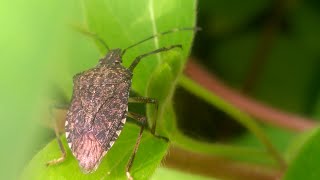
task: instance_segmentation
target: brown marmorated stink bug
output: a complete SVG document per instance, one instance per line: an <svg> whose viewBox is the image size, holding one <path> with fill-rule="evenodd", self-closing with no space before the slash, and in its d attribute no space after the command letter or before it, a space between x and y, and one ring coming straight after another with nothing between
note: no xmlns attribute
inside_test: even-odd
<svg viewBox="0 0 320 180"><path fill-rule="evenodd" d="M128 112L128 103L150 103L155 105L157 111L158 103L156 99L145 97L129 97L131 82L134 70L142 58L154 54L170 50L174 48L182 48L182 45L174 45L167 47L160 48L142 55L136 57L129 67L127 68L122 65L122 57L127 50L144 42L162 35L179 31L196 31L200 28L179 28L151 36L124 49L109 49L105 42L96 35L85 31L82 33L92 36L101 42L109 52L99 62L94 68L88 70L75 75L73 79L74 86L72 98L67 115L65 123L65 128L66 136L69 147L79 163L80 167L84 173L89 173L95 171L99 165L102 158L112 146L120 134L125 123L127 116L137 120L142 123L141 129L135 145L130 159L126 167L126 174L129 179L133 179L130 174L130 170L136 153L139 146L146 121L146 117L132 112ZM66 152L61 142L57 128L55 129L59 145L62 155L60 158L48 162L47 165L57 164L64 161L66 156ZM156 122L155 118L150 132L155 136Z"/></svg>

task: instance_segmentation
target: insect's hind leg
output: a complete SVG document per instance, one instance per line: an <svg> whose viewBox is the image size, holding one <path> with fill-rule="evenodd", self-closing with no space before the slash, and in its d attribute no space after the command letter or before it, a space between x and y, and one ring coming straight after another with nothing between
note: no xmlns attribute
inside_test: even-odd
<svg viewBox="0 0 320 180"><path fill-rule="evenodd" d="M143 131L145 126L147 122L147 118L146 117L136 113L130 112L128 112L127 116L140 122L141 124L140 132L135 145L131 156L126 167L126 171L127 177L129 180L132 180L133 179L130 173L130 169L131 169L133 162L139 147L142 136ZM154 99L143 97L134 97L136 98L131 98L131 102L138 102L138 103L143 101L145 104L147 100L150 103L156 103L157 105L157 101ZM167 142L168 140L168 139L164 137L158 136L154 134L153 135L155 136L166 140Z"/></svg>
<svg viewBox="0 0 320 180"><path fill-rule="evenodd" d="M135 59L132 63L128 69L129 69L132 73L134 69L140 61L141 59L150 55L156 54L161 52L168 51L175 48L181 48L182 50L182 45L178 44L177 45L173 45L168 47L163 47L150 52L145 54L143 54L135 58Z"/></svg>
<svg viewBox="0 0 320 180"><path fill-rule="evenodd" d="M158 102L156 99L147 97L130 97L129 99L129 103L139 103L150 104L154 104L155 108L154 117L153 122L151 128L151 132L154 136L155 134L156 126L157 124Z"/></svg>
<svg viewBox="0 0 320 180"><path fill-rule="evenodd" d="M152 124L151 129L151 133L156 137L161 138L167 141L169 141L167 137L160 136L156 134L156 128L158 120L158 108L159 104L157 99L146 97L130 97L128 102L131 103L139 103L150 104L154 104L155 106L154 118Z"/></svg>
<svg viewBox="0 0 320 180"><path fill-rule="evenodd" d="M140 130L139 135L138 137L135 145L131 156L127 164L126 169L126 173L127 177L129 180L133 180L133 178L130 173L130 170L132 166L136 154L141 141L143 130L144 132L144 127L146 123L147 120L146 117L143 116L135 113L129 112L128 112L127 116L139 121L142 124Z"/></svg>
<svg viewBox="0 0 320 180"><path fill-rule="evenodd" d="M62 155L59 158L55 159L52 160L46 163L46 167L47 166L55 165L61 163L65 160L66 156L66 152L64 147L60 138L60 135L57 121L54 118L53 111L55 109L68 109L68 105L52 105L54 106L50 106L49 109L51 119L54 119L54 128L57 141Z"/></svg>

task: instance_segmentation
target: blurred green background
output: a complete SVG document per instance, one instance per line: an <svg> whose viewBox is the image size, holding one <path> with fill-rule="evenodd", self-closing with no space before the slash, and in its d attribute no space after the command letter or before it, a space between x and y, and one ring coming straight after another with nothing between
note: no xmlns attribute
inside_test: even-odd
<svg viewBox="0 0 320 180"><path fill-rule="evenodd" d="M320 2L315 0L297 1L282 0L278 1L265 0L249 1L199 0L198 9L198 26L202 27L204 31L197 33L191 56L229 85L249 96L281 110L319 119L320 111ZM71 92L66 91L73 85L68 83L74 74L73 69L83 69L88 66L94 66L96 61L78 64L74 63L78 59L86 59L100 56L98 49L79 34L74 32L69 28L69 24L82 24L83 20L82 3L76 0L64 1L60 0L50 1L31 0L27 1L9 0L1 0L0 5L0 84L0 120L1 124L0 135L0 157L1 161L0 172L1 179L16 179L27 162L53 137L50 129L44 126L42 113L48 109L47 92L53 89L55 82L51 81L56 76L67 78L60 85L58 91L69 96ZM257 141L240 125L223 113L200 100L181 88L178 88L174 99L179 125L186 134L196 138L213 142L218 141L233 142L237 144L258 145ZM265 126L265 131L279 150L284 151L295 134L279 128Z"/></svg>
<svg viewBox="0 0 320 180"><path fill-rule="evenodd" d="M99 57L99 53L92 42L89 46L79 34L72 32L69 25L72 23L78 23L82 22L82 17L81 3L78 1L45 1L35 0L25 1L12 0L0 2L0 60L1 73L0 77L1 87L0 91L1 101L0 113L1 129L0 133L1 143L0 157L1 161L0 173L1 179L17 179L23 168L26 164L49 140L53 138L51 130L44 125L49 122L43 122L47 118L43 112L47 112L49 107L47 92L53 87L54 82L50 81L56 76L65 77L66 81L70 81L74 73L67 70L71 65L80 66L84 66L84 64L71 64L69 59L85 58L89 55ZM93 65L97 62L87 62ZM70 88L72 83L65 86ZM46 142L42 139L47 139Z"/></svg>
<svg viewBox="0 0 320 180"><path fill-rule="evenodd" d="M192 57L228 85L238 91L261 102L280 110L309 117L319 118L320 90L320 24L318 23L320 15L320 2L311 0L303 1L281 1L264 0L252 1L248 0L240 1L233 0L229 1L218 1L200 0L198 11L198 25L204 29L196 37L192 53ZM215 141L214 137L225 139L227 134L233 135L238 132L242 132L241 128L221 112L215 111L203 101L195 99L181 88L176 94L181 123L181 127L185 127L185 132L193 133L200 137ZM204 131L207 127L214 128L213 132L209 130ZM198 105L187 106L190 101ZM193 120L197 116L199 121ZM189 107L189 111L183 111ZM192 117L187 123L188 117Z"/></svg>

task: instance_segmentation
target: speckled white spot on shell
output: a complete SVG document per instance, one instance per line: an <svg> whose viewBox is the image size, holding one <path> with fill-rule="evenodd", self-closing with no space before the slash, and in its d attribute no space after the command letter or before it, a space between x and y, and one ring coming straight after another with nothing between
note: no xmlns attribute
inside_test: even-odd
<svg viewBox="0 0 320 180"><path fill-rule="evenodd" d="M126 120L126 118L125 118L121 120L121 123L125 124Z"/></svg>
<svg viewBox="0 0 320 180"><path fill-rule="evenodd" d="M119 131L116 131L116 134L119 136L121 132L121 130L117 130Z"/></svg>
<svg viewBox="0 0 320 180"><path fill-rule="evenodd" d="M109 146L113 146L114 142L115 141L111 141L109 144L111 145Z"/></svg>

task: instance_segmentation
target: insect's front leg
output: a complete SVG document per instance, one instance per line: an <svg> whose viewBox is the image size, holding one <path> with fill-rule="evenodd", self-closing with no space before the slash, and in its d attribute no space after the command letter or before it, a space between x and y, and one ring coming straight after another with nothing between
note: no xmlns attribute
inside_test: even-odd
<svg viewBox="0 0 320 180"><path fill-rule="evenodd" d="M143 54L135 58L135 59L132 63L128 69L129 69L132 73L134 69L138 64L141 60L142 59L148 56L162 52L168 51L173 49L176 48L181 48L182 50L182 45L178 44L177 45L173 45L168 47L163 47L150 52L145 54Z"/></svg>
<svg viewBox="0 0 320 180"><path fill-rule="evenodd" d="M52 160L46 163L47 166L58 164L64 161L66 157L66 152L64 147L61 141L60 136L58 125L58 123L54 116L53 111L55 109L63 109L67 110L69 106L70 105L52 105L54 106L50 106L49 109L51 119L53 119L54 123L54 129L57 141L62 155L59 158L55 159Z"/></svg>

